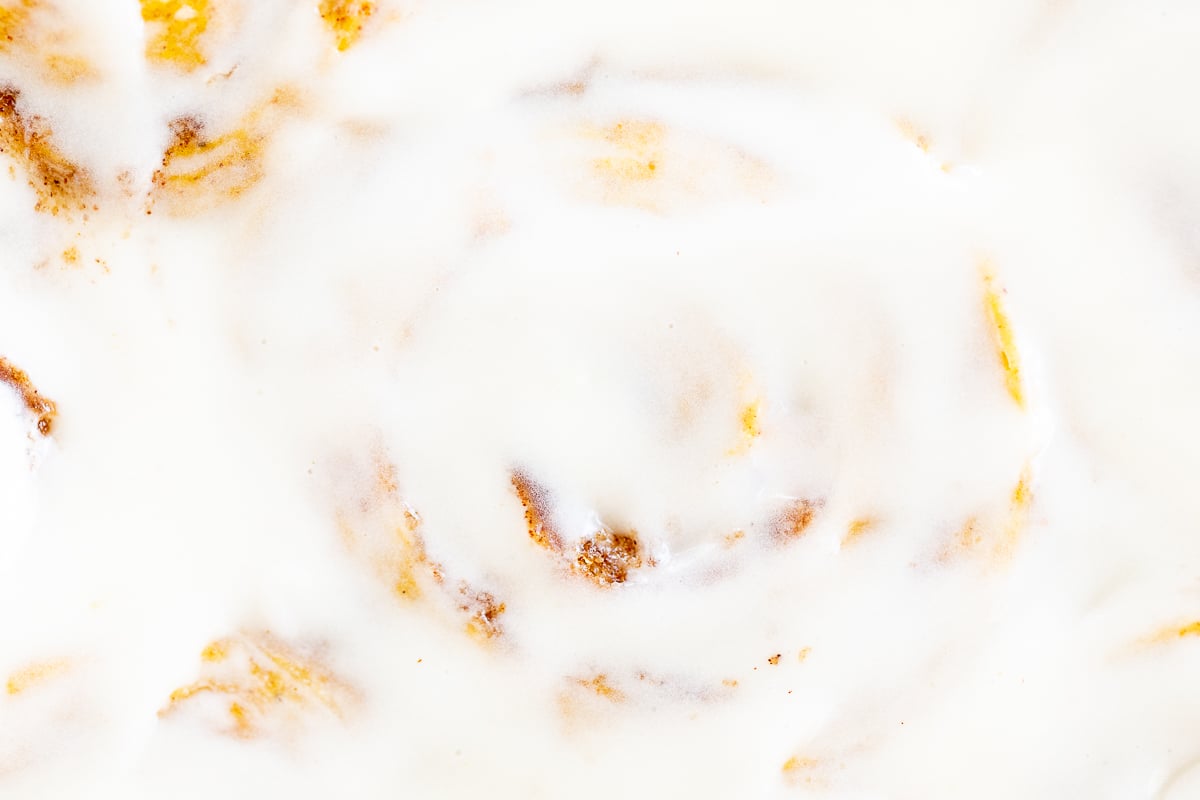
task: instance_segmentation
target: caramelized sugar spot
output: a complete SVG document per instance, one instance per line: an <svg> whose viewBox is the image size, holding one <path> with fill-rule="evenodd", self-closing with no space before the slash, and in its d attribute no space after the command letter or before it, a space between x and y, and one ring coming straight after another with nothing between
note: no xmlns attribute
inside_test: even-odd
<svg viewBox="0 0 1200 800"><path fill-rule="evenodd" d="M575 571L587 577L601 587L627 581L629 571L642 566L639 542L635 531L617 532L603 529L579 543L574 563Z"/></svg>
<svg viewBox="0 0 1200 800"><path fill-rule="evenodd" d="M514 469L510 476L511 483L524 509L524 513L529 536L538 546L556 552L561 552L563 547L561 538L550 519L551 513L548 490L522 471Z"/></svg>
<svg viewBox="0 0 1200 800"><path fill-rule="evenodd" d="M37 417L37 429L41 435L48 436L51 432L57 412L56 405L52 400L41 395L33 385L26 373L0 355L0 383L5 383L17 392L26 408Z"/></svg>
<svg viewBox="0 0 1200 800"><path fill-rule="evenodd" d="M0 150L24 169L29 184L37 196L35 210L57 216L63 212L86 210L95 190L89 173L69 160L53 143L51 130L39 116L25 116L19 107L20 90L10 87L0 87Z"/></svg>

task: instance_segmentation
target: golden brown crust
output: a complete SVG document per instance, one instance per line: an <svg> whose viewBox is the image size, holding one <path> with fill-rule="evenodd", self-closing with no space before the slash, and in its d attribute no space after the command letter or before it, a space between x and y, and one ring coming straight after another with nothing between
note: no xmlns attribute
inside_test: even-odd
<svg viewBox="0 0 1200 800"><path fill-rule="evenodd" d="M506 609L506 605L496 599L494 595L488 592L474 590L464 581L460 586L461 601L458 609L468 615L466 626L468 633L478 638L489 639L499 636L504 632L499 619Z"/></svg>
<svg viewBox="0 0 1200 800"><path fill-rule="evenodd" d="M643 567L642 549L636 531L631 530L615 531L603 525L594 533L577 544L573 554L566 551L562 537L553 524L552 497L548 489L521 470L513 470L510 476L511 483L524 509L527 531L532 541L540 547L560 556L570 570L603 587L626 582L631 570ZM648 565L653 566L652 560L647 559Z"/></svg>
<svg viewBox="0 0 1200 800"><path fill-rule="evenodd" d="M551 512L549 503L550 497L547 489L535 481L525 471L513 470L510 477L511 482L523 507L528 532L531 539L541 547L561 554L563 547L561 538L550 520Z"/></svg>
<svg viewBox="0 0 1200 800"><path fill-rule="evenodd" d="M10 86L0 88L0 151L23 166L30 186L38 197L35 210L56 216L65 211L81 211L87 209L95 193L95 188L89 173L71 161L52 143L52 132L39 116L26 116L19 107L20 91Z"/></svg>
<svg viewBox="0 0 1200 800"><path fill-rule="evenodd" d="M37 429L42 436L47 436L51 433L57 413L56 404L51 400L41 395L33 385L26 373L16 367L4 358L0 356L0 383L5 383L17 391L26 408L37 416Z"/></svg>
<svg viewBox="0 0 1200 800"><path fill-rule="evenodd" d="M588 539L583 540L578 547L573 567L575 571L587 577L600 586L626 582L630 570L642 567L642 562L640 545L635 531L619 532L602 529Z"/></svg>

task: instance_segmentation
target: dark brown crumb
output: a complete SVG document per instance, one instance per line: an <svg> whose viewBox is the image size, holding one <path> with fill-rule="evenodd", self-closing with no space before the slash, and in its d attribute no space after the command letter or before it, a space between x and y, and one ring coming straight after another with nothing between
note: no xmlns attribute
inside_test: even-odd
<svg viewBox="0 0 1200 800"><path fill-rule="evenodd" d="M562 538L551 522L550 492L519 469L511 472L511 482L524 509L527 528L530 538L541 547L564 556L571 570L588 578L601 587L627 581L629 571L643 566L640 544L635 531L614 531L605 526L577 545L573 558L564 549ZM653 559L648 559L649 566L653 566Z"/></svg>
<svg viewBox="0 0 1200 800"><path fill-rule="evenodd" d="M37 429L41 435L48 436L51 432L57 412L56 405L52 400L41 395L33 385L26 373L16 367L4 358L0 356L0 382L7 384L17 391L26 408L37 416Z"/></svg>
<svg viewBox="0 0 1200 800"><path fill-rule="evenodd" d="M490 592L475 592L465 582L460 585L461 600L459 610L469 614L467 629L469 633L484 638L494 638L504 633L498 618L507 610L505 604L498 601Z"/></svg>
<svg viewBox="0 0 1200 800"><path fill-rule="evenodd" d="M511 482L523 507L529 535L534 542L543 548L562 553L562 539L549 520L550 512L548 501L548 491L522 471L514 470L511 474Z"/></svg>
<svg viewBox="0 0 1200 800"><path fill-rule="evenodd" d="M781 659L781 652L767 658L769 665L778 665Z"/></svg>
<svg viewBox="0 0 1200 800"><path fill-rule="evenodd" d="M615 532L603 529L590 538L580 542L575 559L574 569L602 586L625 582L631 569L642 567L639 542L635 531L623 532Z"/></svg>

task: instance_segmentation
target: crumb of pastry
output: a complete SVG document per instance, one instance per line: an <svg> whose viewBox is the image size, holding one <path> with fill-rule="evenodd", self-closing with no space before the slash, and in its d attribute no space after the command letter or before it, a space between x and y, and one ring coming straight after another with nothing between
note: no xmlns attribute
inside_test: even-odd
<svg viewBox="0 0 1200 800"><path fill-rule="evenodd" d="M1137 645L1141 646L1154 645L1159 645L1192 637L1200 637L1200 620L1194 620L1189 622L1169 624L1160 628L1154 633L1138 640Z"/></svg>
<svg viewBox="0 0 1200 800"><path fill-rule="evenodd" d="M34 191L37 198L35 210L56 216L63 212L85 210L95 191L90 174L67 158L53 143L53 133L41 117L24 113L19 104L21 92L10 86L0 88L0 151L23 168L29 185Z"/></svg>
<svg viewBox="0 0 1200 800"><path fill-rule="evenodd" d="M32 10L35 6L34 0L17 0L17 2L8 3L0 6L0 52L5 52L18 40L22 28L26 25Z"/></svg>
<svg viewBox="0 0 1200 800"><path fill-rule="evenodd" d="M667 160L665 145L666 127L657 122L642 120L623 120L605 127L589 127L585 129L585 137L600 141L601 154L590 158L590 173L599 190L600 199L606 203L656 210L659 206L661 199L655 189L661 182Z"/></svg>
<svg viewBox="0 0 1200 800"><path fill-rule="evenodd" d="M505 603L498 601L492 593L474 590L465 582L460 585L460 597L459 610L467 614L466 631L474 637L485 639L495 638L503 633L499 617L506 611Z"/></svg>
<svg viewBox="0 0 1200 800"><path fill-rule="evenodd" d="M805 532L815 519L817 512L823 504L820 500L801 498L792 501L776 516L772 523L772 536L779 541L786 541L798 538Z"/></svg>
<svg viewBox="0 0 1200 800"><path fill-rule="evenodd" d="M665 127L658 122L626 120L595 131L595 135L612 146L616 152L612 155L594 159L591 166L598 177L625 182L638 182L651 180L660 174L663 155L662 143L665 137Z"/></svg>
<svg viewBox="0 0 1200 800"><path fill-rule="evenodd" d="M1190 636L1200 636L1200 621L1195 621L1177 628L1174 632L1178 638L1184 638Z"/></svg>
<svg viewBox="0 0 1200 800"><path fill-rule="evenodd" d="M777 653L767 658L768 663L773 666L779 664L782 657L782 653Z"/></svg>
<svg viewBox="0 0 1200 800"><path fill-rule="evenodd" d="M507 610L506 604L494 594L463 581L448 581L445 566L429 557L426 539L426 526L420 515L403 498L396 466L381 448L368 459L356 455L338 463L339 478L345 482L336 492L334 514L347 549L372 563L379 578L387 584L394 595L409 607L442 619L451 620L475 640L483 642L503 636L502 616Z"/></svg>
<svg viewBox="0 0 1200 800"><path fill-rule="evenodd" d="M265 175L265 163L270 136L284 115L303 108L301 94L293 88L285 86L277 89L247 112L231 129L221 133L211 133L205 121L193 115L180 116L169 123L170 138L164 150L160 168L154 172L150 202L166 201L168 210L174 214L202 211L221 203L239 198L259 183Z"/></svg>
<svg viewBox="0 0 1200 800"><path fill-rule="evenodd" d="M321 0L318 11L322 19L335 37L336 46L339 51L346 51L358 41L369 19L376 12L375 4L369 0Z"/></svg>
<svg viewBox="0 0 1200 800"><path fill-rule="evenodd" d="M524 513L529 536L538 546L560 553L563 547L561 538L550 520L549 495L547 489L535 481L523 471L515 470L510 475L511 483L524 509Z"/></svg>
<svg viewBox="0 0 1200 800"><path fill-rule="evenodd" d="M0 5L0 53L11 53L34 65L40 78L52 84L67 85L95 77L98 73L96 67L78 52L78 38L77 31L55 3L38 0L17 0Z"/></svg>
<svg viewBox="0 0 1200 800"><path fill-rule="evenodd" d="M1004 297L1005 291L999 284L990 264L985 263L981 269L984 292L985 310L1008 392L1019 408L1025 408L1025 396L1021 366L1013 328L1005 308Z"/></svg>
<svg viewBox="0 0 1200 800"><path fill-rule="evenodd" d="M573 572L587 578L600 587L626 582L630 571L643 566L641 546L635 530L612 530L605 525L577 544L573 554L566 554L561 536L551 522L550 491L522 471L514 470L510 476L511 483L523 507L528 535L535 544L560 556L566 555L566 566ZM646 563L652 566L653 562L647 558Z"/></svg>
<svg viewBox="0 0 1200 800"><path fill-rule="evenodd" d="M639 542L635 531L617 532L603 529L579 543L574 563L575 571L589 578L598 585L603 586L626 582L629 571L642 566Z"/></svg>
<svg viewBox="0 0 1200 800"><path fill-rule="evenodd" d="M28 375L0 355L0 382L8 385L17 392L26 408L37 417L36 427L42 436L47 436L51 433L57 413L57 408L54 402L40 394L29 379Z"/></svg>
<svg viewBox="0 0 1200 800"><path fill-rule="evenodd" d="M729 451L729 455L739 455L748 451L762 434L761 419L761 400L755 399L742 406L739 415L740 430L738 444Z"/></svg>
<svg viewBox="0 0 1200 800"><path fill-rule="evenodd" d="M626 699L625 694L610 683L606 674L599 673L588 679L577 679L576 683L580 686L590 691L596 695L613 702L621 702Z"/></svg>
<svg viewBox="0 0 1200 800"><path fill-rule="evenodd" d="M979 522L974 516L966 520L956 533L955 539L958 546L964 549L971 549L976 547L982 542L983 538L979 528Z"/></svg>
<svg viewBox="0 0 1200 800"><path fill-rule="evenodd" d="M1026 462L1013 488L1009 491L1006 503L981 516L972 515L955 531L953 537L938 555L938 560L944 562L956 554L977 553L989 557L995 562L1002 563L1010 559L1015 552L1027 527L1029 515L1033 501L1031 464Z"/></svg>
<svg viewBox="0 0 1200 800"><path fill-rule="evenodd" d="M235 199L260 181L264 173L262 160L266 137L245 128L237 128L225 134L209 137L202 122L194 117L180 117L170 123L172 138L163 155L161 168L154 173L153 179L156 191L169 196L205 195Z"/></svg>
<svg viewBox="0 0 1200 800"><path fill-rule="evenodd" d="M187 70L192 70L206 63L207 59L200 43L209 25L211 10L209 0L141 0L141 15L147 29L146 57L152 61L170 63Z"/></svg>
<svg viewBox="0 0 1200 800"><path fill-rule="evenodd" d="M845 546L850 544L858 539L873 527L876 523L873 517L861 517L853 520L849 523L846 533L842 541L842 545Z"/></svg>
<svg viewBox="0 0 1200 800"><path fill-rule="evenodd" d="M45 74L52 82L65 85L96 77L98 73L96 67L86 59L77 55L62 53L52 53L45 56L43 60Z"/></svg>
<svg viewBox="0 0 1200 800"><path fill-rule="evenodd" d="M6 689L9 696L21 694L32 687L65 673L70 669L70 663L64 659L58 659L32 663L10 674L6 682Z"/></svg>
<svg viewBox="0 0 1200 800"><path fill-rule="evenodd" d="M165 716L186 707L192 699L202 695L221 695L228 701L226 712L232 724L225 732L238 737L247 738L276 729L279 725L298 722L300 713L319 708L338 716L354 695L347 684L311 657L302 654L269 633L255 633L228 637L209 644L201 651L202 675L198 680L174 690L159 715Z"/></svg>
<svg viewBox="0 0 1200 800"><path fill-rule="evenodd" d="M1029 511L1032 501L1031 485L1032 481L1031 469L1030 465L1026 464L1010 494L1009 509L1007 518L1004 522L1003 536L998 546L999 555L1010 555L1015 549L1027 525Z"/></svg>

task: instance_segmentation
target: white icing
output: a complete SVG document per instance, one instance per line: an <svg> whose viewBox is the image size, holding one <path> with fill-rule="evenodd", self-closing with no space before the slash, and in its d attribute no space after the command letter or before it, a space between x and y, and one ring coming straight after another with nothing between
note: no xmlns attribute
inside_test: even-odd
<svg viewBox="0 0 1200 800"><path fill-rule="evenodd" d="M917 4L851 9L848 4L380 4L360 38L342 54L309 3L220 3L198 71L148 64L136 5L58 0L57 12L99 75L62 87L40 78L36 52L0 54L0 75L99 187L89 216L38 214L20 163L0 190L0 351L59 406L52 438L42 440L15 394L0 385L0 676L61 659L68 666L21 692L0 695L0 795L15 797L520 797L1183 798L1195 791L1197 636L1164 635L1200 618L1194 477L1200 467L1196 153L1200 119L1189 107L1199 12L1180 2ZM353 689L336 714L311 702L247 739L230 735L225 696L201 695L160 716L174 691L207 675L201 652L214 639L261 630L309 654ZM197 115L213 135L236 127L285 85L298 99L264 121L264 178L239 197L178 214L151 188L176 116ZM576 544L602 526L636 530L648 562L621 585L601 589L566 567ZM398 596L381 564L403 506L419 515L424 546L446 580L415 603ZM371 488L376 455L395 465L396 498L366 542L348 548L337 524ZM1020 354L1024 409L1008 393L984 303L982 262L990 262ZM510 477L519 468L550 490L565 557L534 545ZM500 637L470 637L455 604L460 580L505 602ZM654 175L625 181L596 162L641 169L652 156L613 144L615 123L661 125ZM801 499L820 503L804 535L782 544L771 533L779 509ZM956 541L972 518L985 541L961 553ZM747 440L739 420L755 402L761 434ZM1032 501L1014 512L1012 496L1024 473ZM580 684L601 675L616 695ZM848 541L853 520L873 524Z"/></svg>

